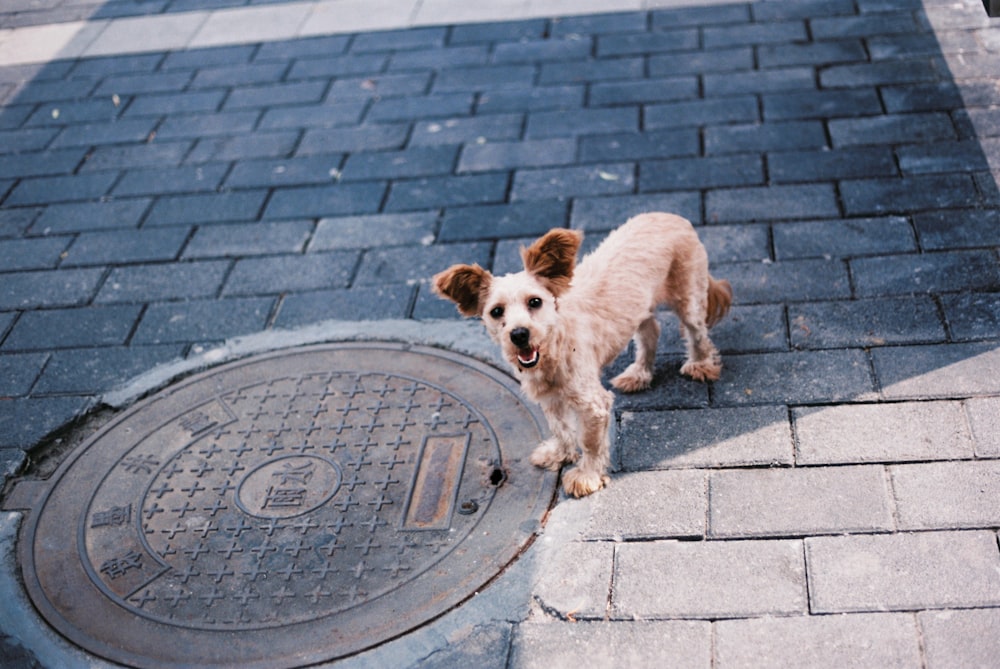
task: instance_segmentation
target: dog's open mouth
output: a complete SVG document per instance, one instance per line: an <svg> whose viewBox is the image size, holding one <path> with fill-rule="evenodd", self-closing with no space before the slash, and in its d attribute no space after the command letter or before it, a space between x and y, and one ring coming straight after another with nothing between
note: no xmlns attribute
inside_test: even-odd
<svg viewBox="0 0 1000 669"><path fill-rule="evenodd" d="M518 349L517 356L518 361L521 367L526 369L531 368L538 364L540 357L539 349L536 347L530 347L528 348Z"/></svg>

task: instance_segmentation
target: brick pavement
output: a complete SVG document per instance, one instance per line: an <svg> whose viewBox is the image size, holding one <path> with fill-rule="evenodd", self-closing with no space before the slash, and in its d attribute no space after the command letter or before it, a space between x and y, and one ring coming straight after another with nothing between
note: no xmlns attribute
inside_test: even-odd
<svg viewBox="0 0 1000 669"><path fill-rule="evenodd" d="M643 665L668 656L691 666L971 666L996 657L1000 612L1000 422L1000 162L1000 31L976 2L776 1L447 26L46 62L0 68L0 460L6 477L28 462L26 453L100 405L106 394L158 364L198 355L232 337L296 328L325 320L456 319L453 307L429 295L427 277L454 261L477 262L501 272L516 269L516 245L556 224L584 229L590 245L631 214L650 209L675 210L697 223L713 261L713 274L731 280L738 303L714 335L727 363L722 380L705 387L676 374L682 355L673 327L665 327L654 389L618 400L614 482L588 500L561 500L528 566L512 572L530 589L526 601L464 624L462 609L415 641L390 644L345 665L412 660L447 666L475 656L478 666L576 666L578 657Z"/></svg>

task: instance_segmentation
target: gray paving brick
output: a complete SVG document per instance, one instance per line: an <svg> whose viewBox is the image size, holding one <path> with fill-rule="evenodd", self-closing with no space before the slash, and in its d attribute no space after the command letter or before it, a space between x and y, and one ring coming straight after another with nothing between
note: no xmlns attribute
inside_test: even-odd
<svg viewBox="0 0 1000 669"><path fill-rule="evenodd" d="M930 611L919 613L917 618L922 635L926 666L930 669L941 669L949 667L989 667L1000 652L1000 610L994 609Z"/></svg>
<svg viewBox="0 0 1000 669"><path fill-rule="evenodd" d="M668 469L679 468L777 465L793 463L793 446L787 410L783 407L759 407L627 412L622 414L616 445L620 453L622 467L627 470Z"/></svg>
<svg viewBox="0 0 1000 669"><path fill-rule="evenodd" d="M726 275L741 303L747 304L851 298L851 289L845 264L837 260L812 260L806 259L775 262L738 263L726 266Z"/></svg>
<svg viewBox="0 0 1000 669"><path fill-rule="evenodd" d="M268 193L264 190L164 196L157 199L144 223L145 226L190 225L204 223L220 223L232 221L243 221L257 219Z"/></svg>
<svg viewBox="0 0 1000 669"><path fill-rule="evenodd" d="M709 536L723 538L814 535L882 531L892 531L895 525L887 479L883 468L878 466L835 467L733 470L712 472L709 481Z"/></svg>
<svg viewBox="0 0 1000 669"><path fill-rule="evenodd" d="M443 48L437 47L420 50L409 50L392 54L388 66L389 72L411 70L438 69L448 67L461 67L486 65L489 60L489 46L485 44L475 44L475 45L447 47Z"/></svg>
<svg viewBox="0 0 1000 669"><path fill-rule="evenodd" d="M396 246L422 244L428 244L434 241L438 216L436 212L416 212L415 213L385 214L325 218L320 220L308 248L309 252L337 249L357 249L384 246Z"/></svg>
<svg viewBox="0 0 1000 669"><path fill-rule="evenodd" d="M389 57L384 54L370 54L352 55L325 55L321 58L304 58L296 59L286 77L290 80L318 78L343 77L368 73L382 72Z"/></svg>
<svg viewBox="0 0 1000 669"><path fill-rule="evenodd" d="M208 192L214 191L218 188L228 169L228 165L212 164L201 166L185 166L173 168L147 168L128 171L116 185L113 192L116 197L126 197L144 195Z"/></svg>
<svg viewBox="0 0 1000 669"><path fill-rule="evenodd" d="M828 127L834 147L871 144L901 144L956 139L955 129L949 117L941 112L917 113L873 116L858 118L841 118L828 120Z"/></svg>
<svg viewBox="0 0 1000 669"><path fill-rule="evenodd" d="M695 50L700 47L698 30L694 28L685 28L676 30L649 32L635 32L597 36L597 56L602 57L629 55L642 55L651 53Z"/></svg>
<svg viewBox="0 0 1000 669"><path fill-rule="evenodd" d="M604 620L607 611L615 549L615 544L608 542L571 542L551 550L552 554L548 556L549 566L539 574L533 586L534 596L544 609L565 615L570 614L576 619Z"/></svg>
<svg viewBox="0 0 1000 669"><path fill-rule="evenodd" d="M241 161L236 164L226 177L225 186L231 188L238 188L316 184L329 184L334 182L339 174L342 158L341 154L324 154L300 158L253 160ZM240 218L245 220L254 217L252 212L245 212Z"/></svg>
<svg viewBox="0 0 1000 669"><path fill-rule="evenodd" d="M532 169L520 169L515 172L510 197L511 201L565 198L580 195L613 195L633 192L635 188L635 165L631 163L611 163L611 164Z"/></svg>
<svg viewBox="0 0 1000 669"><path fill-rule="evenodd" d="M922 248L926 250L935 250L978 247L985 245L1000 245L1000 232L995 224L994 212L989 210L962 209L923 213L914 215L913 220Z"/></svg>
<svg viewBox="0 0 1000 669"><path fill-rule="evenodd" d="M79 235L65 254L61 266L65 267L95 265L122 264L134 262L169 261L177 258L190 233L190 228L185 226L155 229L85 232Z"/></svg>
<svg viewBox="0 0 1000 669"><path fill-rule="evenodd" d="M6 271L37 269L53 269L71 240L69 237L46 237L44 238L35 238L4 240L0 240L0 265Z"/></svg>
<svg viewBox="0 0 1000 669"><path fill-rule="evenodd" d="M788 121L771 123L747 125L713 126L706 128L704 132L705 150L706 154L717 154L789 150L793 149L822 148L826 146L826 138L822 124L818 121Z"/></svg>
<svg viewBox="0 0 1000 669"><path fill-rule="evenodd" d="M600 622L520 624L513 639L511 663L511 669L570 669L581 666L655 666L666 658L671 658L671 666L680 669L706 669L711 666L711 628L709 623L702 621L639 621L613 624Z"/></svg>
<svg viewBox="0 0 1000 669"><path fill-rule="evenodd" d="M326 128L340 126L348 126L357 124L368 107L367 100L360 99L339 103L329 103L321 105L312 104L268 109L264 112L257 125L257 129L295 129L303 127L317 127Z"/></svg>
<svg viewBox="0 0 1000 669"><path fill-rule="evenodd" d="M721 123L746 122L755 122L759 120L758 104L754 96L740 96L736 97L703 99L662 104L644 105L643 120L645 129L672 128L690 126L700 126Z"/></svg>
<svg viewBox="0 0 1000 669"><path fill-rule="evenodd" d="M745 154L747 155L695 157L645 161L639 165L639 183L641 191L682 190L695 190L705 188L718 188L732 186L745 186L765 183L762 159L759 155Z"/></svg>
<svg viewBox="0 0 1000 669"><path fill-rule="evenodd" d="M811 67L787 67L750 71L735 77L730 73L708 73L703 75L703 86L706 97L734 96L750 93L763 94L781 91L810 89L815 86L815 75Z"/></svg>
<svg viewBox="0 0 1000 669"><path fill-rule="evenodd" d="M488 265L490 253L490 245L486 243L464 243L429 246L418 248L390 248L373 250L365 254L355 280L355 285L370 285L398 283L406 283L428 279L434 274L456 263L477 263L482 266Z"/></svg>
<svg viewBox="0 0 1000 669"><path fill-rule="evenodd" d="M972 457L973 451L972 439L965 424L962 407L958 402L942 402L938 401L848 405L829 407L792 409L796 438L796 462L801 465L938 460Z"/></svg>
<svg viewBox="0 0 1000 669"><path fill-rule="evenodd" d="M285 221L281 222L262 222L239 224L206 225L198 228L186 246L183 255L185 259L195 258L264 255L276 253L294 253L301 252L312 233L313 225L312 221Z"/></svg>
<svg viewBox="0 0 1000 669"><path fill-rule="evenodd" d="M536 111L528 114L525 136L529 138L566 137L594 134L604 134L618 132L636 132L639 128L639 113L636 107L621 107L619 108L577 109L561 111Z"/></svg>
<svg viewBox="0 0 1000 669"><path fill-rule="evenodd" d="M180 51L173 51L167 54L160 65L160 69L164 70L179 69L198 69L199 67L248 63L254 55L255 49L253 45L234 45L236 46L199 49L192 49ZM268 48L268 44L261 48Z"/></svg>
<svg viewBox="0 0 1000 669"><path fill-rule="evenodd" d="M645 60L641 58L629 57L588 60L579 60L571 62L558 62L542 63L540 72L538 76L538 83L546 85L589 82L594 82L642 78L644 74Z"/></svg>
<svg viewBox="0 0 1000 669"><path fill-rule="evenodd" d="M84 304L92 297L100 282L104 269L75 269L20 272L5 273L0 284L0 310L9 310L42 307L60 307Z"/></svg>
<svg viewBox="0 0 1000 669"><path fill-rule="evenodd" d="M0 155L29 151L39 151L45 149L53 137L61 131L56 128L38 128L36 129L23 129L15 131L0 131Z"/></svg>
<svg viewBox="0 0 1000 669"><path fill-rule="evenodd" d="M464 144L458 165L457 172L504 170L522 167L536 167L554 165L570 164L574 162L577 150L576 141L568 138L558 138L545 140L529 140L521 142L491 142L487 141Z"/></svg>
<svg viewBox="0 0 1000 669"><path fill-rule="evenodd" d="M93 307L81 309L60 309L31 311L23 313L3 344L4 350L46 350L84 346L104 346L124 343L129 336L140 314L139 306L121 306Z"/></svg>
<svg viewBox="0 0 1000 669"><path fill-rule="evenodd" d="M783 307L779 305L747 306L733 306L724 323L715 327L712 332L712 340L723 354L723 358L732 353L744 353L788 350L786 321Z"/></svg>
<svg viewBox="0 0 1000 669"><path fill-rule="evenodd" d="M441 221L439 241L444 242L540 236L553 227L566 227L568 206L566 202L552 200L493 205L448 208Z"/></svg>
<svg viewBox="0 0 1000 669"><path fill-rule="evenodd" d="M973 398L966 401L965 405L975 443L975 452L977 457L1000 457L1000 397L988 397L986 398Z"/></svg>
<svg viewBox="0 0 1000 669"><path fill-rule="evenodd" d="M873 87L847 90L800 91L766 94L762 97L763 105L763 116L765 120L826 119L833 117L846 117L876 115L881 113L882 109L877 90Z"/></svg>
<svg viewBox="0 0 1000 669"><path fill-rule="evenodd" d="M433 95L379 99L370 104L365 120L372 122L401 121L416 119L445 118L470 114L476 95L466 92Z"/></svg>
<svg viewBox="0 0 1000 669"><path fill-rule="evenodd" d="M4 201L5 206L24 206L79 201L95 201L106 195L117 180L119 175L115 172L102 172L68 176L56 176L21 179Z"/></svg>
<svg viewBox="0 0 1000 669"><path fill-rule="evenodd" d="M462 144L468 142L474 142L482 138L489 140L505 140L516 139L521 135L522 115L514 112L504 114L493 114L464 118L460 117L431 121L420 121L415 124L409 142L410 146L449 144Z"/></svg>
<svg viewBox="0 0 1000 669"><path fill-rule="evenodd" d="M337 290L294 293L283 300L274 325L281 328L291 328L315 323L330 319L350 321L361 321L406 318L413 298L414 287L405 285L386 285Z"/></svg>
<svg viewBox="0 0 1000 669"><path fill-rule="evenodd" d="M40 207L34 207L30 208L8 209L0 209L0 237L17 237L22 236L25 232L35 221L44 209Z"/></svg>
<svg viewBox="0 0 1000 669"><path fill-rule="evenodd" d="M736 620L723 620L715 623L715 668L728 669L751 667L806 666L816 669L838 669L845 666L864 666L902 669L921 665L921 642L912 615L895 613L809 616L776 617Z"/></svg>
<svg viewBox="0 0 1000 669"><path fill-rule="evenodd" d="M362 152L350 154L344 166L340 177L342 181L416 177L451 174L458 154L458 147L443 145L412 148L400 151Z"/></svg>
<svg viewBox="0 0 1000 669"><path fill-rule="evenodd" d="M725 222L836 217L840 215L837 199L831 186L827 184L796 185L723 189L709 191L706 197L706 222Z"/></svg>
<svg viewBox="0 0 1000 669"><path fill-rule="evenodd" d="M0 396L6 401L13 397L28 395L43 369L50 355L44 351L39 353L5 353L0 356Z"/></svg>
<svg viewBox="0 0 1000 669"><path fill-rule="evenodd" d="M845 63L867 62L867 54L860 39L846 39L816 42L762 45L757 48L758 60L761 67L776 67L800 65L813 65L822 66ZM786 3L780 3L785 7L790 6ZM768 7L759 4L754 7Z"/></svg>
<svg viewBox="0 0 1000 669"><path fill-rule="evenodd" d="M571 36L580 34L603 33L611 34L621 32L632 32L646 29L646 17L640 13L616 13L595 14L575 16L553 19L550 25L550 31L557 36Z"/></svg>
<svg viewBox="0 0 1000 669"><path fill-rule="evenodd" d="M954 340L962 341L994 338L1000 330L1000 293L993 292L989 293L971 293L941 296L941 300L948 326Z"/></svg>
<svg viewBox="0 0 1000 669"><path fill-rule="evenodd" d="M979 201L979 195L972 180L965 174L945 174L939 175L906 177L899 179L848 180L841 183L840 188L845 211L849 215L880 214L890 212L903 212L961 207L974 207Z"/></svg>
<svg viewBox="0 0 1000 669"><path fill-rule="evenodd" d="M490 173L477 175L449 176L393 181L384 209L386 212L413 210L425 210L451 206L485 204L493 202L503 202L506 196L509 179L507 173Z"/></svg>
<svg viewBox="0 0 1000 669"><path fill-rule="evenodd" d="M902 146L897 149L901 171L904 175L970 171L975 170L989 170L988 158L984 155L978 140Z"/></svg>
<svg viewBox="0 0 1000 669"><path fill-rule="evenodd" d="M856 293L861 296L901 294L932 293L975 289L994 290L1000 287L1000 268L993 253L978 251L956 251L914 255L905 255L856 259L851 261L851 269Z"/></svg>
<svg viewBox="0 0 1000 669"><path fill-rule="evenodd" d="M249 135L230 137L215 137L198 140L194 149L190 152L185 160L186 164L195 164L225 160L236 160L267 157L288 157L297 148L300 132L296 131L259 132Z"/></svg>
<svg viewBox="0 0 1000 669"><path fill-rule="evenodd" d="M795 348L824 348L882 346L887 344L926 343L945 342L946 333L933 300L923 295L910 298L878 298L850 301L835 301L793 305L788 308L791 342Z"/></svg>
<svg viewBox="0 0 1000 669"><path fill-rule="evenodd" d="M350 46L351 52L358 53L412 49L421 47L440 46L444 44L448 28L435 26L431 27L383 31L363 34L355 37Z"/></svg>
<svg viewBox="0 0 1000 669"><path fill-rule="evenodd" d="M112 122L104 122L79 124L66 127L50 144L50 148L87 147L111 144L129 143L145 141L157 125L157 119L137 119L133 120L116 120Z"/></svg>
<svg viewBox="0 0 1000 669"><path fill-rule="evenodd" d="M523 63L585 59L590 55L593 47L593 39L588 37L575 36L571 39L558 39L524 40L496 43L493 48L492 63Z"/></svg>
<svg viewBox="0 0 1000 669"><path fill-rule="evenodd" d="M874 255L917 251L917 247L912 228L906 218L899 216L874 218L865 218L836 221L812 221L783 223L772 226L774 241L775 257L780 260L792 258L827 257L852 257L862 255Z"/></svg>
<svg viewBox="0 0 1000 669"><path fill-rule="evenodd" d="M900 530L955 529L988 528L997 526L998 509L995 502L1000 496L1000 461L964 461L891 466L889 470L896 502L896 512Z"/></svg>
<svg viewBox="0 0 1000 669"><path fill-rule="evenodd" d="M71 173L83 162L86 152L83 148L17 154L4 160L0 167L0 178L11 178L67 174Z"/></svg>
<svg viewBox="0 0 1000 669"><path fill-rule="evenodd" d="M806 544L811 610L815 613L894 610L915 610L956 606L996 606L1000 601L1000 575L995 532L932 532L840 537L818 537L806 539Z"/></svg>
<svg viewBox="0 0 1000 669"><path fill-rule="evenodd" d="M895 86L884 86L880 88L887 113L896 113L917 112L960 109L964 106L962 95L954 81L949 81Z"/></svg>
<svg viewBox="0 0 1000 669"><path fill-rule="evenodd" d="M605 539L617 541L639 539L696 537L703 538L706 532L705 520L708 503L706 474L700 470L681 470L677 471L642 472L616 474L605 494L590 496L584 503L588 510L589 520L584 535L588 540Z"/></svg>
<svg viewBox="0 0 1000 669"><path fill-rule="evenodd" d="M693 98L698 97L698 79L694 76L685 76L617 82L594 83L590 87L589 104L595 107L607 105L616 106L625 103L650 103Z"/></svg>
<svg viewBox="0 0 1000 669"><path fill-rule="evenodd" d="M411 317L418 320L431 319L445 319L456 320L464 318L458 311L453 303L448 300L444 300L434 294L429 284L422 284L418 286L417 295L413 305Z"/></svg>
<svg viewBox="0 0 1000 669"><path fill-rule="evenodd" d="M438 93L511 89L518 89L530 86L535 83L536 75L536 66L518 64L515 65L457 68L440 71L435 78L433 86L433 92ZM555 81L551 83L563 83L560 81Z"/></svg>
<svg viewBox="0 0 1000 669"><path fill-rule="evenodd" d="M721 380L713 385L714 401L721 406L769 403L809 403L874 400L874 391L867 360L863 350L839 350L781 353L765 353L754 355L729 355L724 362L726 366Z"/></svg>
<svg viewBox="0 0 1000 669"><path fill-rule="evenodd" d="M235 87L230 91L222 108L227 111L232 110L268 107L278 102L282 105L290 105L298 103L316 103L323 99L328 84L324 81L298 81L294 82L263 85Z"/></svg>
<svg viewBox="0 0 1000 669"><path fill-rule="evenodd" d="M538 111L556 109L576 109L582 106L586 89L585 85L563 85L557 86L532 87L526 89L496 90L488 90L479 94L476 108L479 113L492 113L522 111Z"/></svg>
<svg viewBox="0 0 1000 669"><path fill-rule="evenodd" d="M160 364L181 358L184 346L178 345L91 348L56 351L52 356L34 390L39 393L54 393L97 394L109 391Z"/></svg>
<svg viewBox="0 0 1000 669"><path fill-rule="evenodd" d="M846 37L867 37L881 35L893 35L913 32L918 28L911 13L904 12L856 16L823 17L812 19L810 23L813 39L819 40L836 39Z"/></svg>
<svg viewBox="0 0 1000 669"><path fill-rule="evenodd" d="M884 396L889 399L899 399L919 397L967 397L975 395L1000 394L1000 353L993 342L976 342L945 345L932 345L897 347L875 350L872 355L876 373Z"/></svg>
<svg viewBox="0 0 1000 669"><path fill-rule="evenodd" d="M141 73L112 75L103 79L100 85L94 90L93 95L104 95L109 96L116 95L123 96L129 94L168 91L180 91L190 84L192 79L191 73L186 71L174 71L172 72L145 72Z"/></svg>
<svg viewBox="0 0 1000 669"><path fill-rule="evenodd" d="M287 69L287 64L283 62L269 63L215 65L199 68L196 73L188 88L193 89L227 87L279 81Z"/></svg>
<svg viewBox="0 0 1000 669"><path fill-rule="evenodd" d="M230 266L230 261L220 260L161 264L133 265L113 269L95 299L97 303L141 302L214 296L218 291Z"/></svg>
<svg viewBox="0 0 1000 669"><path fill-rule="evenodd" d="M590 231L614 229L634 215L650 211L663 211L676 213L696 223L701 221L701 205L699 192L694 191L655 194L633 195L587 198L574 198L572 207L571 222L573 228Z"/></svg>
<svg viewBox="0 0 1000 669"><path fill-rule="evenodd" d="M88 153L85 160L79 169L80 173L117 169L125 169L135 167L178 167L191 149L192 143L188 141L173 142L132 144L97 147Z"/></svg>
<svg viewBox="0 0 1000 669"><path fill-rule="evenodd" d="M314 218L340 215L373 213L378 210L386 189L384 182L367 182L327 186L284 188L275 191L269 201L264 214L265 219L287 219Z"/></svg>
<svg viewBox="0 0 1000 669"><path fill-rule="evenodd" d="M819 80L821 88L840 88L879 85L895 85L937 81L938 76L932 62L928 59L918 58L919 59L882 61L874 63L865 63L834 65L819 71Z"/></svg>
<svg viewBox="0 0 1000 669"><path fill-rule="evenodd" d="M453 26L448 41L449 45L460 44L524 39L541 38L548 30L548 21L544 19L535 19L533 20L517 20L496 22L461 24Z"/></svg>
<svg viewBox="0 0 1000 669"><path fill-rule="evenodd" d="M612 615L616 618L639 616L644 618L673 617L700 618L738 617L803 613L806 609L806 578L801 541L777 540L773 541L680 542L672 541L622 543L617 549L612 600Z"/></svg>
<svg viewBox="0 0 1000 669"><path fill-rule="evenodd" d="M645 132L621 133L606 135L586 136L579 138L580 152L580 160L586 162L612 161L675 157L680 156L696 156L700 151L700 139L697 127L684 128Z"/></svg>
<svg viewBox="0 0 1000 669"><path fill-rule="evenodd" d="M136 198L88 203L66 204L59 204L47 206L32 227L32 233L53 234L112 228L136 228L149 207L150 198ZM27 212L33 210L14 210L20 212Z"/></svg>
<svg viewBox="0 0 1000 669"><path fill-rule="evenodd" d="M401 148L407 139L409 129L406 124L380 124L378 125L364 125L352 128L308 129L296 151L296 155L308 155L320 153L335 153L365 150L394 149Z"/></svg>
<svg viewBox="0 0 1000 669"><path fill-rule="evenodd" d="M176 115L168 116L157 129L157 137L161 139L192 138L201 138L215 136L224 136L248 133L254 128L261 114L257 109L247 111L230 111L211 113Z"/></svg>
<svg viewBox="0 0 1000 669"><path fill-rule="evenodd" d="M262 330L267 322L273 308L275 300L271 298L229 298L217 300L195 300L172 303L151 304L144 313L132 341L137 344L181 343L195 341L217 340L240 335L250 334Z"/></svg>
<svg viewBox="0 0 1000 669"><path fill-rule="evenodd" d="M358 254L354 252L334 252L303 255L284 255L261 258L246 258L237 261L225 284L224 295L261 295L325 289L347 288L358 261Z"/></svg>
<svg viewBox="0 0 1000 669"><path fill-rule="evenodd" d="M61 396L57 397L18 398L0 403L0 448L28 450L38 445L40 441L50 433L83 414L92 402L89 398L77 396Z"/></svg>

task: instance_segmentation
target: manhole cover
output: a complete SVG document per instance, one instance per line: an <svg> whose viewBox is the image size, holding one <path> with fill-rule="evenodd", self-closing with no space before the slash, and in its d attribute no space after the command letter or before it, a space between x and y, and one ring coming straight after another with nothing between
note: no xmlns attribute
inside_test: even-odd
<svg viewBox="0 0 1000 669"><path fill-rule="evenodd" d="M437 350L388 344L345 344L307 348L243 360L195 376L132 408L83 445L56 473L21 531L19 554L29 595L48 622L79 646L105 658L138 666L298 666L355 653L419 626L469 597L514 558L537 529L553 497L555 477L527 464L527 454L543 433L538 415L520 401L516 382L475 360Z"/></svg>

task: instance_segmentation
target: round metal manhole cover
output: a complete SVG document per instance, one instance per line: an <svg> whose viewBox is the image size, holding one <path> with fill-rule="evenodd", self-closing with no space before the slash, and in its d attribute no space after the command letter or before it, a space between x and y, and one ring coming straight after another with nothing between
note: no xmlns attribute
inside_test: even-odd
<svg viewBox="0 0 1000 669"><path fill-rule="evenodd" d="M141 667L198 666L300 666L351 654L413 629L465 600L515 558L537 529L554 496L555 476L528 465L527 454L543 434L539 415L521 401L516 381L477 361L438 350L387 344L335 344L270 354L218 367L171 387L126 412L85 443L53 476L42 502L23 526L19 549L27 590L45 619L74 643L101 657Z"/></svg>

